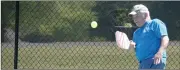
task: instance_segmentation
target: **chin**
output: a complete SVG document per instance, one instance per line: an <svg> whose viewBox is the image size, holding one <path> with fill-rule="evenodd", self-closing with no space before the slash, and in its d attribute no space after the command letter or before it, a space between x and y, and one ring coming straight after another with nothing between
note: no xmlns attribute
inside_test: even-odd
<svg viewBox="0 0 180 70"><path fill-rule="evenodd" d="M141 27L143 25L141 25L137 23L136 22L136 26Z"/></svg>
<svg viewBox="0 0 180 70"><path fill-rule="evenodd" d="M136 27L140 27L142 26L138 26Z"/></svg>

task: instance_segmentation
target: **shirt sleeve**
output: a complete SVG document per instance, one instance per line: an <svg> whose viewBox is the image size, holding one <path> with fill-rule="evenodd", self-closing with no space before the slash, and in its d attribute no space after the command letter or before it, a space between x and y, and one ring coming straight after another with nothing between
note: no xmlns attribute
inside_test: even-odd
<svg viewBox="0 0 180 70"><path fill-rule="evenodd" d="M155 35L159 38L160 38L165 35L168 35L166 26L163 22L159 20L155 20L153 28Z"/></svg>

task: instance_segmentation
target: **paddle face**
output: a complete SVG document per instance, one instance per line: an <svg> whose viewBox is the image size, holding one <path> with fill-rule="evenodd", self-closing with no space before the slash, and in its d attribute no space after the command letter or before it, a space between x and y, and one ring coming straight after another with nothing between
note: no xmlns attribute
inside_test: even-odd
<svg viewBox="0 0 180 70"><path fill-rule="evenodd" d="M116 42L118 46L119 47L123 49L129 49L130 43L130 42L126 34L122 32L118 31L117 30L115 34Z"/></svg>

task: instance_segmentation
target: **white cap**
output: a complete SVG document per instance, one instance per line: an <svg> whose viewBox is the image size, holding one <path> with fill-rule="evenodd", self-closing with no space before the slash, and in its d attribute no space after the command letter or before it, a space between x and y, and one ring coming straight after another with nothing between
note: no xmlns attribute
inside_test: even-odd
<svg viewBox="0 0 180 70"><path fill-rule="evenodd" d="M143 4L140 4L133 6L133 8L131 12L130 11L129 15L135 15L140 12L149 12L148 8L144 5Z"/></svg>

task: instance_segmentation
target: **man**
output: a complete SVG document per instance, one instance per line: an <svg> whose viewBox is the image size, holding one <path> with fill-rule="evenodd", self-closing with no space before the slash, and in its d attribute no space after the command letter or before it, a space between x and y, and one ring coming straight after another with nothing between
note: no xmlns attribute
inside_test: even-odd
<svg viewBox="0 0 180 70"><path fill-rule="evenodd" d="M157 19L153 19L151 20L150 14L148 8L142 4L138 4L138 5L133 6L133 10L128 14L131 15L133 20L139 28L135 31L133 35L133 39L130 44L130 46L135 48L136 56L139 62L139 69L163 69L165 68L166 60L166 49L168 45L169 40L166 26L165 25L161 20Z"/></svg>

